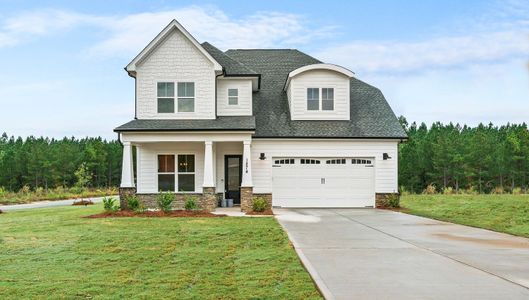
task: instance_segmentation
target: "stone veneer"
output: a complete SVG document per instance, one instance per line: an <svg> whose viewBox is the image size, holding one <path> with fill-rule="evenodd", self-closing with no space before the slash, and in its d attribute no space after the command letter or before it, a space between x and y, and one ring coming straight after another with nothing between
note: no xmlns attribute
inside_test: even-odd
<svg viewBox="0 0 529 300"><path fill-rule="evenodd" d="M397 193L376 193L375 198L375 202L376 208L385 208L387 207L386 202L387 197L391 195L395 195L398 197L400 197L401 196Z"/></svg>
<svg viewBox="0 0 529 300"><path fill-rule="evenodd" d="M268 193L264 193L254 194L253 192L253 188L251 187L241 187L241 211L245 212L249 212L253 211L253 201L257 198L263 198L267 203L267 208L271 208L272 206L272 194Z"/></svg>
<svg viewBox="0 0 529 300"><path fill-rule="evenodd" d="M127 202L126 200L127 196L134 195L136 194L136 188L134 187L120 187L119 189L120 209L122 210L126 210L127 208Z"/></svg>
<svg viewBox="0 0 529 300"><path fill-rule="evenodd" d="M203 187L203 193L174 193L175 199L172 204L172 209L184 209L185 201L190 197L194 197L198 205L201 209L209 211L213 211L217 207L218 201L218 197L215 192L215 188L211 187ZM120 187L120 202L122 210L127 209L127 206L125 198L126 195L134 194L138 197L139 201L147 208L156 209L158 208L157 202L157 198L159 194L155 193L147 194L136 194L135 189L131 190L128 187L126 193L122 193L122 189Z"/></svg>

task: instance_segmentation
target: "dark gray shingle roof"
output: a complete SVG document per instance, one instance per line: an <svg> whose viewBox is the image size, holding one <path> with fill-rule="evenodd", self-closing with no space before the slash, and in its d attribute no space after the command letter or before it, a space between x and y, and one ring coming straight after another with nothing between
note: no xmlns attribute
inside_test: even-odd
<svg viewBox="0 0 529 300"><path fill-rule="evenodd" d="M300 67L322 62L297 50L285 49L274 49L266 50L260 49L258 50L228 50L226 54L255 71L261 74L261 90L253 95L253 109L256 119L256 131L253 137L278 137L307 138L311 137L318 138L406 138L407 136L380 90L355 78L351 78L351 121L290 120L289 107L286 93L283 89L288 73Z"/></svg>
<svg viewBox="0 0 529 300"><path fill-rule="evenodd" d="M201 44L204 49L224 68L226 75L258 75L257 73L229 56L217 48L207 42Z"/></svg>
<svg viewBox="0 0 529 300"><path fill-rule="evenodd" d="M186 120L162 119L139 119L133 120L114 129L116 132L139 131L251 131L255 130L255 117L251 116L220 116L213 120L200 119Z"/></svg>

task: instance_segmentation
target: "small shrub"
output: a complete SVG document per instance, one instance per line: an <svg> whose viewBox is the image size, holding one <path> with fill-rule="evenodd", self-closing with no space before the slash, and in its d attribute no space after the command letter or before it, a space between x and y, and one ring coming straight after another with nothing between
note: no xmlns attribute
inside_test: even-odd
<svg viewBox="0 0 529 300"><path fill-rule="evenodd" d="M1 187L0 188L0 198L5 196L6 194L7 196L7 192L5 188Z"/></svg>
<svg viewBox="0 0 529 300"><path fill-rule="evenodd" d="M390 194L387 194L385 198L382 201L382 207L391 208L399 208L400 206L400 198L398 194L394 193Z"/></svg>
<svg viewBox="0 0 529 300"><path fill-rule="evenodd" d="M146 210L146 208L144 204L142 203L140 203L136 211L134 212L140 213L144 213Z"/></svg>
<svg viewBox="0 0 529 300"><path fill-rule="evenodd" d="M29 194L31 190L29 186L28 185L24 185L20 190L19 193L25 194Z"/></svg>
<svg viewBox="0 0 529 300"><path fill-rule="evenodd" d="M500 186L496 187L491 191L491 194L504 194L505 192L504 188Z"/></svg>
<svg viewBox="0 0 529 300"><path fill-rule="evenodd" d="M436 189L435 185L431 184L429 184L425 189L423 192L423 194L427 194L431 195L432 194L436 194Z"/></svg>
<svg viewBox="0 0 529 300"><path fill-rule="evenodd" d="M405 186L401 186L400 189L400 194L404 196L411 195L411 192L407 190Z"/></svg>
<svg viewBox="0 0 529 300"><path fill-rule="evenodd" d="M267 201L265 199L261 198L255 198L253 201L252 206L252 210L256 212L264 212L266 209L268 205Z"/></svg>
<svg viewBox="0 0 529 300"><path fill-rule="evenodd" d="M167 212L171 211L171 207L173 202L175 199L175 195L169 192L161 192L157 197L157 202L158 206L163 212Z"/></svg>
<svg viewBox="0 0 529 300"><path fill-rule="evenodd" d="M119 208L119 207L116 203L116 199L112 197L104 197L102 200L104 208L105 211L110 212L116 212Z"/></svg>
<svg viewBox="0 0 529 300"><path fill-rule="evenodd" d="M478 195L479 193L479 192L475 186L469 186L469 188L465 189L460 189L461 194L474 195Z"/></svg>
<svg viewBox="0 0 529 300"><path fill-rule="evenodd" d="M512 194L517 195L519 195L523 193L521 188L520 187L516 187L512 190Z"/></svg>
<svg viewBox="0 0 529 300"><path fill-rule="evenodd" d="M135 195L126 195L125 198L127 202L127 207L128 209L136 212L137 211L138 211L140 204L138 197Z"/></svg>
<svg viewBox="0 0 529 300"><path fill-rule="evenodd" d="M455 193L452 187L444 187L442 191L444 195L451 195Z"/></svg>
<svg viewBox="0 0 529 300"><path fill-rule="evenodd" d="M192 210L197 210L198 208L198 206L195 198L194 197L190 197L186 199L184 206L185 210L191 211Z"/></svg>

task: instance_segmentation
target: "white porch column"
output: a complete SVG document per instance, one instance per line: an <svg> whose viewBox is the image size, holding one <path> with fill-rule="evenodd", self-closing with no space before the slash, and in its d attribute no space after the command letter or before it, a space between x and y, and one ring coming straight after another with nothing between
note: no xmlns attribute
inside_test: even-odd
<svg viewBox="0 0 529 300"><path fill-rule="evenodd" d="M253 186L252 179L251 156L251 140L246 140L244 141L243 142L243 149L242 170L242 178L241 187L251 187Z"/></svg>
<svg viewBox="0 0 529 300"><path fill-rule="evenodd" d="M205 141L204 164L204 178L203 187L215 187L214 177L213 162L213 142L211 141Z"/></svg>
<svg viewBox="0 0 529 300"><path fill-rule="evenodd" d="M135 187L134 182L133 164L132 147L130 142L123 142L123 155L122 168L121 183L120 187Z"/></svg>

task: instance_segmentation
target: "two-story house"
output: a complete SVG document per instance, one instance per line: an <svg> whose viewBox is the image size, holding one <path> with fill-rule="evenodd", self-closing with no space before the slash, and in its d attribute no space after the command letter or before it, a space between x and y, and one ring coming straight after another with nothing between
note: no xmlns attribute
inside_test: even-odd
<svg viewBox="0 0 529 300"><path fill-rule="evenodd" d="M353 72L343 67L325 63L295 49L234 49L223 52L207 42L200 44L174 19L124 69L136 80L135 119L116 128L123 146L123 163L120 194L135 193L148 206L154 206L156 195L161 191L171 191L177 194L177 206L181 206L186 196L195 195L204 209L213 210L220 198L232 199L245 211L250 210L254 197L263 197L274 207L374 207L380 199L398 191L398 174L397 170L398 144L407 137L380 90L357 79Z"/></svg>

